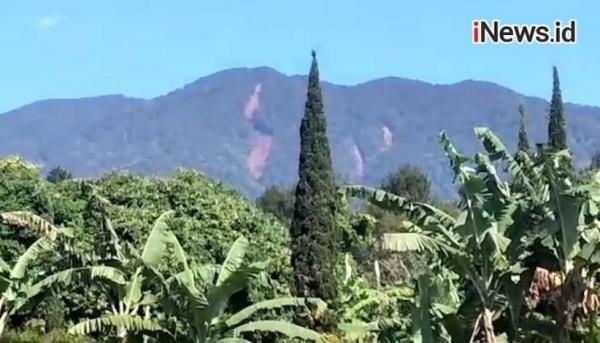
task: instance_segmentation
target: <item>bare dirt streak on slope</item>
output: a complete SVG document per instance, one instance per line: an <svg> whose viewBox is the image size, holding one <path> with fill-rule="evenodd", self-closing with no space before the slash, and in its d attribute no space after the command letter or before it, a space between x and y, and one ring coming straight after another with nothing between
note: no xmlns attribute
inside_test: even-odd
<svg viewBox="0 0 600 343"><path fill-rule="evenodd" d="M244 117L252 123L254 134L250 152L247 157L246 166L249 172L255 180L259 180L262 176L270 155L273 142L272 131L263 120L261 120L258 116L260 108L260 96L262 89L262 83L257 83L254 88L253 92L246 103L243 111Z"/></svg>
<svg viewBox="0 0 600 343"><path fill-rule="evenodd" d="M362 179L364 176L364 159L360 150L357 144L355 143L354 143L352 148L352 152L354 160L354 164L355 174L358 180Z"/></svg>
<svg viewBox="0 0 600 343"><path fill-rule="evenodd" d="M260 94L262 90L262 83L257 83L254 88L254 90L250 97L246 103L243 112L245 117L249 120L253 120L258 112L260 107Z"/></svg>
<svg viewBox="0 0 600 343"><path fill-rule="evenodd" d="M253 147L247 158L247 166L251 175L252 175L255 180L257 180L261 178L268 160L272 146L273 141L272 137L268 135L264 135L259 133L254 142Z"/></svg>
<svg viewBox="0 0 600 343"><path fill-rule="evenodd" d="M385 151L389 149L393 143L393 134L389 127L385 124L382 128L382 150Z"/></svg>

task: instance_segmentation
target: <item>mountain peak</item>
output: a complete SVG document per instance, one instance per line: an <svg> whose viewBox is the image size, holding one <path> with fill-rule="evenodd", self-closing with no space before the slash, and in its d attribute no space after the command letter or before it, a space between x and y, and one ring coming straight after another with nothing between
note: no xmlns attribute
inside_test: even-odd
<svg viewBox="0 0 600 343"><path fill-rule="evenodd" d="M203 89L208 85L214 86L233 83L246 82L263 82L265 79L286 77L286 75L273 68L266 66L260 66L258 67L241 67L226 69L201 77L192 82L187 84L180 88L174 90L165 95L166 96L181 93L193 93ZM163 98L163 96L158 98Z"/></svg>

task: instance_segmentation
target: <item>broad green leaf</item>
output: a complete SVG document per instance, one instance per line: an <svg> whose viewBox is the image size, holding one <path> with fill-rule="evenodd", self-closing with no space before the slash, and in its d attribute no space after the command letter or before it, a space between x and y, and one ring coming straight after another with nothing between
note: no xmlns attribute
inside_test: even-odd
<svg viewBox="0 0 600 343"><path fill-rule="evenodd" d="M494 166L487 155L479 153L475 153L475 161L478 167L478 171L481 173L485 173L485 180L489 191L497 192L505 198L510 198L510 193L509 188L507 183L501 180Z"/></svg>
<svg viewBox="0 0 600 343"><path fill-rule="evenodd" d="M139 302L139 305L142 306L151 305L157 303L159 299L157 295L150 293L145 293Z"/></svg>
<svg viewBox="0 0 600 343"><path fill-rule="evenodd" d="M0 217L4 223L14 226L25 228L34 231L38 234L52 241L57 239L57 238L60 233L59 229L41 217L32 213L24 211L16 211L14 212L5 212L0 214Z"/></svg>
<svg viewBox="0 0 600 343"><path fill-rule="evenodd" d="M92 266L90 267L83 267L73 268L61 271L46 277L33 285L28 289L27 293L29 297L36 295L44 289L55 284L59 283L67 285L71 283L74 277L80 277L87 278L91 280L97 279L99 278L107 280L119 285L122 285L126 283L126 277L124 273L114 267L104 266Z"/></svg>
<svg viewBox="0 0 600 343"><path fill-rule="evenodd" d="M433 238L422 233L406 232L400 233L384 233L382 240L382 248L385 250L397 252L403 252L416 251L414 252L426 251L433 252L442 250L442 243Z"/></svg>
<svg viewBox="0 0 600 343"><path fill-rule="evenodd" d="M206 307L208 306L208 302L205 292L196 286L195 279L191 271L190 270L186 270L176 275L173 277L183 294L187 299L189 303L190 309L189 309L193 314L197 314L199 316L206 311Z"/></svg>
<svg viewBox="0 0 600 343"><path fill-rule="evenodd" d="M239 237L233 244L228 253L228 255L221 267L216 284L216 286L219 286L236 271L241 267L244 262L244 258L246 251L248 247L248 243L247 239L243 237Z"/></svg>
<svg viewBox="0 0 600 343"><path fill-rule="evenodd" d="M220 274L218 274L221 269L221 266L216 264L204 264L193 269L193 272L196 277L205 284L211 284L215 283L215 279Z"/></svg>
<svg viewBox="0 0 600 343"><path fill-rule="evenodd" d="M453 244L457 244L455 237L444 228L454 224L454 218L443 211L430 205L416 202L411 202L404 198L391 193L386 192L382 190L365 186L355 185L342 187L340 191L344 196L355 197L366 200L378 207L400 214L408 216L415 225L427 226L432 223L439 223L438 228Z"/></svg>
<svg viewBox="0 0 600 343"><path fill-rule="evenodd" d="M571 260L578 251L575 250L576 245L580 236L578 231L580 210L581 206L579 199L559 189L558 181L552 180L551 185L552 183L553 200L556 206L555 216L557 221L560 232L560 249L562 250L563 258L566 260Z"/></svg>
<svg viewBox="0 0 600 343"><path fill-rule="evenodd" d="M450 226L455 224L455 218L443 211L433 206L426 203L422 203L416 202L414 205L421 209L424 213L433 218L441 224L446 226Z"/></svg>
<svg viewBox="0 0 600 343"><path fill-rule="evenodd" d="M160 331L162 328L159 323L153 320L131 315L106 315L100 317L83 321L72 327L68 330L70 334L81 335L85 335L96 332L100 332L106 328L124 328L125 330L134 332L139 331Z"/></svg>
<svg viewBox="0 0 600 343"><path fill-rule="evenodd" d="M521 166L516 160L508 151L502 142L489 128L483 127L477 127L474 129L477 137L482 141L483 145L490 157L491 161L502 160L508 164L508 169L512 177L518 180L526 187L530 194L535 194L531 180ZM528 159L528 155L524 156Z"/></svg>
<svg viewBox="0 0 600 343"><path fill-rule="evenodd" d="M297 338L309 341L316 342L321 338L321 335L317 332L288 322L272 320L266 320L262 321L257 321L248 323L238 327L234 331L234 336L238 336L243 333L250 332L268 332L281 334L289 338Z"/></svg>
<svg viewBox="0 0 600 343"><path fill-rule="evenodd" d="M126 293L124 299L126 306L130 307L139 302L142 297L142 286L143 276L141 275L142 269L138 268L130 280L126 283L125 288Z"/></svg>
<svg viewBox="0 0 600 343"><path fill-rule="evenodd" d="M444 150L446 154L449 159L451 167L453 170L455 175L455 179L461 175L462 171L463 164L469 160L469 158L462 154L458 152L458 151L450 140L446 132L442 131L439 135L439 142L441 143Z"/></svg>
<svg viewBox="0 0 600 343"><path fill-rule="evenodd" d="M323 301L317 298L302 298L286 297L284 298L280 298L263 301L252 305L245 308L231 316L226 322L227 327L233 327L248 319L257 312L265 310L280 309L286 307L299 307L313 305L321 309L321 313L328 305Z"/></svg>
<svg viewBox="0 0 600 343"><path fill-rule="evenodd" d="M179 263L183 264L184 268L188 270L187 257L175 235L170 230L166 221L174 212L172 211L167 211L160 216L155 222L153 228L148 237L141 256L142 261L148 266L154 268L163 261L163 260L172 248L178 264Z"/></svg>
<svg viewBox="0 0 600 343"><path fill-rule="evenodd" d="M41 254L52 251L55 247L53 243L47 238L40 238L27 248L27 250L20 256L18 258L10 274L10 279L22 279L25 275L29 264L38 259Z"/></svg>
<svg viewBox="0 0 600 343"><path fill-rule="evenodd" d="M491 250L487 251L487 257L492 257L496 268L501 269L508 268L508 262L506 258L506 251L510 243L510 239L500 232L497 222L492 222L490 227L485 230L483 234L487 238L486 243L492 242L490 245L486 244L486 247L490 246Z"/></svg>
<svg viewBox="0 0 600 343"><path fill-rule="evenodd" d="M257 275L262 270L252 266L248 266L240 268L231 274L220 285L209 288L207 294L208 306L199 314L203 322L210 322L224 310L228 303L231 296L247 287L249 280Z"/></svg>

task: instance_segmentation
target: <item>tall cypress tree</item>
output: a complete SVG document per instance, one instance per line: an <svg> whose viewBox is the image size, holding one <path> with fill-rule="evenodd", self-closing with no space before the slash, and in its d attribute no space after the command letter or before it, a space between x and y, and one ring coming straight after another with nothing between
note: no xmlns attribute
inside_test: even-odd
<svg viewBox="0 0 600 343"><path fill-rule="evenodd" d="M567 148L567 137L565 125L565 116L561 93L559 78L557 68L553 66L553 92L550 106L548 132L548 145L555 150L562 150Z"/></svg>
<svg viewBox="0 0 600 343"><path fill-rule="evenodd" d="M526 129L525 118L525 108L523 104L520 104L518 108L519 113L520 117L519 125L518 142L518 150L528 153L530 153L530 146Z"/></svg>
<svg viewBox="0 0 600 343"><path fill-rule="evenodd" d="M330 148L326 131L326 120L322 98L316 54L312 50L312 63L308 80L308 90L304 116L301 123L300 130L299 179L296 187L294 213L291 226L292 250L292 263L295 273L295 291L298 296L318 297L325 300L335 300L337 295L336 275L336 237L335 230L336 192L332 167Z"/></svg>

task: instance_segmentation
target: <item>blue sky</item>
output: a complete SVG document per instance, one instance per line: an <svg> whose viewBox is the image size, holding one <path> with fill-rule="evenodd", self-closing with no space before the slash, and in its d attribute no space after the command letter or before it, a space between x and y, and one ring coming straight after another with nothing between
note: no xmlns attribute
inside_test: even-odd
<svg viewBox="0 0 600 343"><path fill-rule="evenodd" d="M335 83L352 84L383 76L401 76L436 83L451 83L466 79L493 81L526 94L548 98L551 90L551 65L559 66L564 100L600 106L600 1L571 1L532 0L477 1L469 0L440 1L268 0L200 0L178 1L128 0L0 0L0 113L39 99L77 97L120 93L131 96L148 98L163 94L203 76L225 68L268 65L288 74L305 74L308 68L311 48L318 50L322 78ZM494 45L476 46L471 44L471 21L478 18L499 20L509 23L537 23L552 24L555 19L578 21L578 43L574 45Z"/></svg>

